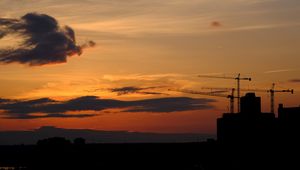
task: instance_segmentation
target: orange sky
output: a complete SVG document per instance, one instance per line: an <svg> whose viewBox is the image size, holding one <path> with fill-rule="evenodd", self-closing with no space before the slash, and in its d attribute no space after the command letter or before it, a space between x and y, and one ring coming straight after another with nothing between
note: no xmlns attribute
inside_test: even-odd
<svg viewBox="0 0 300 170"><path fill-rule="evenodd" d="M197 78L197 74L236 76L238 72L247 77L252 77L253 81L249 82L242 82L242 88L256 88L269 89L274 81L277 89L295 88L295 94L276 94L276 106L281 102L288 106L299 106L300 96L297 92L300 86L300 81L290 81L300 79L299 55L300 33L300 2L296 0L230 0L219 1L215 0L132 0L128 1L120 0L72 0L53 1L45 0L24 0L20 1L0 0L0 18L19 18L29 12L45 13L56 18L60 24L70 26L75 30L77 41L83 43L92 40L98 43L96 47L84 50L83 55L70 57L67 63L51 65L31 67L19 64L8 64L0 65L0 97L8 99L20 99L27 100L47 97L59 100L67 100L83 96L98 96L104 99L111 99L128 101L168 97L175 97L212 98L208 96L192 95L168 91L168 88L181 88L199 90L203 87L235 87L235 81L218 79ZM99 116L84 118L49 118L20 120L0 118L0 130L31 129L47 125L69 128L86 128L108 130L118 130L164 132L180 132L215 133L215 122L217 117L228 110L228 100L224 98L215 98L216 102L211 103L215 108L211 109L163 113L135 112L130 113L122 112L106 113L102 110ZM136 94L118 95L108 90L112 88L129 87L163 87L147 91L164 94ZM18 43L19 39L11 35L0 39L0 48L12 47ZM259 93L262 97L263 111L269 111L269 94Z"/></svg>

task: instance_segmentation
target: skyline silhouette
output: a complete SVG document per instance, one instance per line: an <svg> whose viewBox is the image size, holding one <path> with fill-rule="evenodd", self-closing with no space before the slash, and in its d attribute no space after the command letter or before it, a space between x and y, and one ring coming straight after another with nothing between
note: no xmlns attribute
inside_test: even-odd
<svg viewBox="0 0 300 170"><path fill-rule="evenodd" d="M159 168L194 169L231 169L276 168L293 169L299 167L299 158L293 155L300 152L299 137L300 107L294 107L290 108L279 105L279 116L276 118L274 113L261 113L261 99L253 93L248 93L241 97L241 112L237 113L225 113L217 121L218 131L218 135L216 140L212 138L206 138L206 141L199 141L198 137L193 136L169 134L142 134L123 132L103 132L87 130L72 130L60 129L52 127L44 127L33 132L36 138L44 138L38 140L35 144L19 145L0 145L1 154L0 159L1 164L0 168L8 167L16 169L26 169L30 170L41 169L99 168L112 169L116 168L147 169ZM97 136L103 140L91 142ZM22 136L19 134L21 138L29 138L29 133ZM9 134L4 134L7 138ZM115 138L115 143L111 140Z"/></svg>

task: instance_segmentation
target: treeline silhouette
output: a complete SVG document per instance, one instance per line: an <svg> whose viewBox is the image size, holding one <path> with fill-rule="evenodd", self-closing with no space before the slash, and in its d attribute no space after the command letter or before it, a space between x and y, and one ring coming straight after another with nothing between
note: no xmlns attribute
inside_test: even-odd
<svg viewBox="0 0 300 170"><path fill-rule="evenodd" d="M299 169L299 145L291 144L287 142L280 146L276 141L274 143L258 145L249 143L244 143L240 145L227 145L210 139L206 142L196 143L165 143L113 144L84 144L84 140L80 139L72 142L63 138L48 138L50 139L40 140L36 145L0 146L1 153L0 158L0 167L13 167L16 169L44 170L51 169L112 169L202 169L206 170L217 169L247 169Z"/></svg>
<svg viewBox="0 0 300 170"><path fill-rule="evenodd" d="M71 145L72 144L71 141L63 137L51 137L53 138L48 138L40 140L37 142L37 146L42 147L67 147ZM75 138L73 142L74 145L84 145L85 143L85 139L83 138Z"/></svg>
<svg viewBox="0 0 300 170"><path fill-rule="evenodd" d="M0 158L2 166L19 168L34 169L106 169L172 169L176 168L183 169L200 169L219 165L213 163L215 156L211 149L217 149L213 146L215 142L193 143L157 143L115 144L85 144L83 139L80 138L76 139L72 142L64 138L59 137L55 137L38 141L37 145L0 146L1 152Z"/></svg>
<svg viewBox="0 0 300 170"><path fill-rule="evenodd" d="M87 143L146 143L170 143L177 142L175 143L195 142L204 141L208 138L212 138L216 135L203 134L173 133L155 133L139 132L117 131L106 131L86 129L69 129L59 128L51 126L42 126L40 128L28 131L0 131L0 145L18 145L22 144L27 145L34 145L38 140L43 139L54 137L65 137L66 139L73 140L76 138L81 137L85 139Z"/></svg>

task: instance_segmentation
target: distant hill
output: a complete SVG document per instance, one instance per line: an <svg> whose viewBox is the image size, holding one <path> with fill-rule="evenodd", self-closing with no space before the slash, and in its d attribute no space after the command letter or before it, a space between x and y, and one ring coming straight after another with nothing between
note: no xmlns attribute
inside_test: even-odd
<svg viewBox="0 0 300 170"><path fill-rule="evenodd" d="M189 134L185 133L177 134L145 133L136 132L120 131L104 131L84 129L67 129L59 128L51 126L45 126L35 130L27 131L0 131L0 145L21 145L19 144L29 145L36 144L37 140L53 137L63 137L72 140L79 137L86 139L86 143L173 143L196 142L203 141L209 138L213 138L216 137L212 135L200 134Z"/></svg>

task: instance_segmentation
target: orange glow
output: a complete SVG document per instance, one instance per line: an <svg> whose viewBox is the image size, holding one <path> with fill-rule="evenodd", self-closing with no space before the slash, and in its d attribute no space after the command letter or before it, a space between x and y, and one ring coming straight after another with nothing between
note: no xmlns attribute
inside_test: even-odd
<svg viewBox="0 0 300 170"><path fill-rule="evenodd" d="M155 132L161 133L165 132L178 133L198 133L202 131L209 133L215 133L215 118L220 114L214 111L200 111L180 112L157 114L159 113L124 113L126 112L116 113L115 110L110 113L100 114L100 116L93 117L87 118L67 118L63 119L55 118L45 118L37 120L10 120L0 119L0 130L6 130L8 129L13 130L36 129L42 126L53 126L66 128L79 129L93 129L111 131L117 130L132 131Z"/></svg>
<svg viewBox="0 0 300 170"><path fill-rule="evenodd" d="M214 108L210 110L186 110L181 112L163 113L133 112L127 113L117 109L94 111L69 112L65 114L96 114L97 116L81 118L47 118L14 120L3 118L4 113L0 113L0 130L21 130L37 128L41 126L54 126L65 128L159 132L180 132L215 133L216 118L229 110L229 99L208 96L187 94L171 91L167 89L187 89L203 91L202 87L236 87L235 80L209 79L197 77L198 74L235 76L239 73L244 76L253 78L252 82L242 82L241 87L247 89L270 89L272 83L276 83L276 89L294 89L296 94L275 94L275 106L282 102L287 106L298 106L300 102L300 82L291 80L300 80L300 53L299 49L300 39L300 6L293 2L281 3L277 1L265 1L257 0L253 1L239 0L217 1L205 0L181 1L176 0L160 1L136 1L129 3L119 0L120 6L115 2L90 1L89 3L62 0L58 2L50 1L23 2L12 6L5 1L0 1L1 18L19 18L25 14L34 11L50 15L57 19L62 25L68 25L74 29L77 44L83 44L91 40L97 44L94 48L85 51L79 56L75 55L69 58L67 63L32 67L19 64L0 64L0 99L19 99L26 100L30 99L49 98L57 100L61 102L83 96L98 96L102 99L111 99L128 101L170 97L183 97L215 99ZM9 47L13 48L19 46L19 39L24 37L7 36L3 37L0 31L0 49ZM131 93L124 95L119 95L110 89L123 87L161 87L145 90L141 93ZM262 99L262 110L267 113L270 109L270 98L268 93L257 93ZM33 115L42 116L46 113L33 113ZM81 47L94 46L93 42Z"/></svg>

